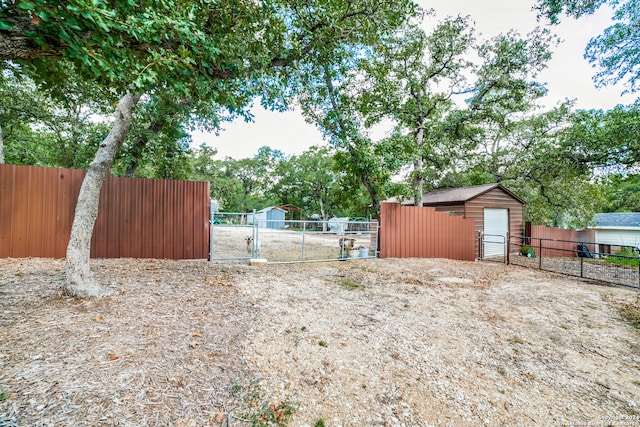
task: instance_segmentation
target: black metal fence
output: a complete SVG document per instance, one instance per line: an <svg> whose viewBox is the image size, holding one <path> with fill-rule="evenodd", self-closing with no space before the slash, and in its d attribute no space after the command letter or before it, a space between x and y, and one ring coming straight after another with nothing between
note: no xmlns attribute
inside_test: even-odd
<svg viewBox="0 0 640 427"><path fill-rule="evenodd" d="M526 237L519 237L514 239L507 239L506 263L587 279L610 284L640 289L640 248L623 245L600 245L596 243Z"/></svg>

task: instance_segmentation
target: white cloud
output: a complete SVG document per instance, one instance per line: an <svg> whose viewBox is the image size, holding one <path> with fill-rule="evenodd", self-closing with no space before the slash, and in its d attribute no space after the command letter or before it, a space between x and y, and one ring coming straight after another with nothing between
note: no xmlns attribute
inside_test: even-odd
<svg viewBox="0 0 640 427"><path fill-rule="evenodd" d="M233 122L223 125L224 130L219 131L219 137L212 133L198 132L193 132L193 142L195 146L204 143L218 149L218 158L231 157L236 159L253 157L261 146L266 146L280 150L286 155L295 155L300 154L311 146L324 144L322 134L314 125L306 123L301 113L297 110L283 112L267 111L258 104L252 110L254 117L253 122L246 122L242 119L237 119Z"/></svg>

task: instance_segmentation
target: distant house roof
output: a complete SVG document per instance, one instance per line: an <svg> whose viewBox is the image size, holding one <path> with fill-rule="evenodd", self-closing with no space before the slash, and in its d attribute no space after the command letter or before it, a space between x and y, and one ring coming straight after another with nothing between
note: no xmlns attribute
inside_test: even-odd
<svg viewBox="0 0 640 427"><path fill-rule="evenodd" d="M595 228L601 228L605 227L610 228L640 228L640 212L633 212L629 213L598 213L595 218L596 224Z"/></svg>
<svg viewBox="0 0 640 427"><path fill-rule="evenodd" d="M522 199L517 196L498 183L492 183L494 184L489 184L456 188L445 190L435 190L428 193L424 193L422 199L422 205L445 204L462 203L482 195L496 188L499 188L521 203L525 203ZM413 199L401 201L401 203L405 205L413 205ZM399 202L397 198L387 200L387 202Z"/></svg>

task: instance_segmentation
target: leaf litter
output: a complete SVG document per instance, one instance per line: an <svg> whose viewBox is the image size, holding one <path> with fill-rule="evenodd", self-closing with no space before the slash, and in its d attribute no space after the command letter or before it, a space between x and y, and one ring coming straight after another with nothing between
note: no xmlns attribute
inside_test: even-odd
<svg viewBox="0 0 640 427"><path fill-rule="evenodd" d="M430 259L380 260L252 267L242 264L218 264L200 261L133 260L92 260L95 277L118 292L103 299L75 299L62 295L63 261L47 259L2 259L0 265L0 425L149 426L224 426L241 424L311 426L322 419L328 425L542 425L639 418L640 391L638 330L622 319L616 307L636 301L636 293L625 289L604 287L517 267ZM347 279L359 286L344 288L339 281Z"/></svg>

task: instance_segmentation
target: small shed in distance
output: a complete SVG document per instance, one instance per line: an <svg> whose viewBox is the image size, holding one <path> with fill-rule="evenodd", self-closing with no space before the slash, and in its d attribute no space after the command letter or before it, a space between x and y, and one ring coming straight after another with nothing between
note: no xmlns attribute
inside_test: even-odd
<svg viewBox="0 0 640 427"><path fill-rule="evenodd" d="M476 225L476 235L482 232L487 236L493 236L488 239L495 244L485 244L484 251L485 256L504 254L504 246L496 243L503 239L497 236L506 236L508 231L509 236L515 237L522 236L524 231L523 211L525 202L520 198L498 183L464 187L445 190L437 190L423 194L421 206L432 207L441 212L447 212L451 214L474 220ZM402 202L403 205L410 205L414 203L410 200Z"/></svg>
<svg viewBox="0 0 640 427"><path fill-rule="evenodd" d="M272 206L273 207L268 207L258 211L255 214L254 220L259 228L280 229L285 229L285 217L286 211L280 207Z"/></svg>

